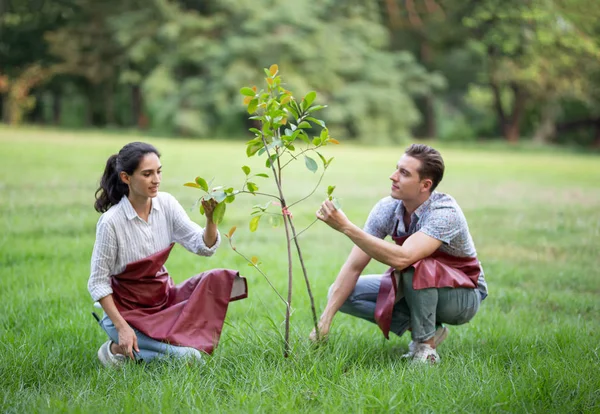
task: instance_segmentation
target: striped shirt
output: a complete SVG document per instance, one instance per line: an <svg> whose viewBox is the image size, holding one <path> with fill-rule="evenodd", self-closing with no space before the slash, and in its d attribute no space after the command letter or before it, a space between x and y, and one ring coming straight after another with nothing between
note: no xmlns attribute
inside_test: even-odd
<svg viewBox="0 0 600 414"><path fill-rule="evenodd" d="M464 214L454 198L447 194L435 192L411 214L409 229L405 228L403 218L405 211L402 201L389 197L380 200L371 211L364 227L365 232L382 239L393 234L397 223L397 237L408 236L420 231L442 242L440 251L456 257L476 257L477 253ZM488 291L482 267L478 282L478 288L482 298L486 298Z"/></svg>
<svg viewBox="0 0 600 414"><path fill-rule="evenodd" d="M122 273L127 264L140 260L168 247L173 242L180 243L190 252L203 256L212 256L220 243L220 235L218 231L216 243L208 249L203 239L204 229L190 219L184 209L174 197L164 192L159 192L157 196L152 199L152 206L147 222L140 218L125 195L118 204L113 206L101 216L97 224L96 233L96 238L91 261L91 272L88 282L88 289L92 297L96 301L112 293L110 277Z"/></svg>

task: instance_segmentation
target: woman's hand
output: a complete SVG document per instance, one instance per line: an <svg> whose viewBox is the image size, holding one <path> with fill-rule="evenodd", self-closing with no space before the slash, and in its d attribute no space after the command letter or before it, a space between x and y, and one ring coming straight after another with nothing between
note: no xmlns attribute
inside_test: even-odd
<svg viewBox="0 0 600 414"><path fill-rule="evenodd" d="M201 202L204 209L207 220L207 222L213 222L213 216L214 210L217 204L216 200L212 199L207 199L209 200L202 200Z"/></svg>
<svg viewBox="0 0 600 414"><path fill-rule="evenodd" d="M127 324L120 328L117 328L118 336L118 344L121 349L121 351L124 355L129 357L133 360L135 359L133 354L132 349L139 353L138 343L137 342L137 337L133 329Z"/></svg>

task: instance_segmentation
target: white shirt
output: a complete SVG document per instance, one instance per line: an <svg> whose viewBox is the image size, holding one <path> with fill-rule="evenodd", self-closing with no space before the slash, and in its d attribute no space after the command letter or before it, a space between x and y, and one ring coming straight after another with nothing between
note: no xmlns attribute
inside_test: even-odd
<svg viewBox="0 0 600 414"><path fill-rule="evenodd" d="M172 195L160 191L157 196L152 199L152 207L147 222L139 217L128 199L125 195L118 204L113 206L101 216L97 224L96 238L91 261L91 272L88 284L88 290L95 301L113 293L110 282L110 277L123 272L127 264L145 258L166 248L173 242L180 243L190 252L203 256L212 256L220 243L220 235L218 231L216 243L209 249L203 239L204 229L190 219L184 209Z"/></svg>

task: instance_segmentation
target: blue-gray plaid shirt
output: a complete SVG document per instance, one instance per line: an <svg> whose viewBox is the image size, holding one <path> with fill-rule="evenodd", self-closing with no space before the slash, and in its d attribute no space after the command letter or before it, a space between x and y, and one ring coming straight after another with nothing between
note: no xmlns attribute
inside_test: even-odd
<svg viewBox="0 0 600 414"><path fill-rule="evenodd" d="M405 211L402 201L387 197L379 201L371 211L364 227L364 231L381 239L392 235L397 226L397 237L408 236L420 231L442 242L439 251L458 257L476 257L477 253L471 236L465 216L456 201L449 195L433 191L431 195L423 204L419 206L411 216L411 221L408 229L405 228L403 217ZM487 285L482 268L478 281L478 288L483 299L487 296Z"/></svg>

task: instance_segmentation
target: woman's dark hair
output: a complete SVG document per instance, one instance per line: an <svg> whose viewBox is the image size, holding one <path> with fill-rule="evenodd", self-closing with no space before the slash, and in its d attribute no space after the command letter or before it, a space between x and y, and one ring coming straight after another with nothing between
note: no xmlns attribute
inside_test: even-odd
<svg viewBox="0 0 600 414"><path fill-rule="evenodd" d="M100 185L95 194L96 200L94 206L96 211L103 213L107 211L110 207L119 203L123 196L129 194L129 188L120 178L120 172L123 171L130 175L137 169L142 158L149 153L153 153L160 157L160 154L156 148L149 144L141 142L133 142L124 146L118 153L113 155L108 158L104 172L100 180Z"/></svg>

